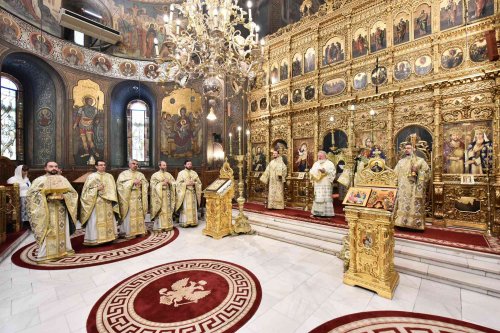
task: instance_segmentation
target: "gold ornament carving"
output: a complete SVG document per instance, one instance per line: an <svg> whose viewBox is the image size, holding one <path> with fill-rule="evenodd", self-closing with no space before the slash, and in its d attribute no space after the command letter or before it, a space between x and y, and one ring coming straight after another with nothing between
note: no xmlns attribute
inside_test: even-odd
<svg viewBox="0 0 500 333"><path fill-rule="evenodd" d="M444 185L444 200L443 207L446 226L457 226L466 227L483 230L487 230L487 195L486 186L462 186ZM456 202L460 200L461 203L464 199L465 198L470 201L475 200L479 201L480 206L478 211L472 211L468 212L457 209ZM472 202L466 202L471 205L472 205Z"/></svg>
<svg viewBox="0 0 500 333"><path fill-rule="evenodd" d="M493 118L494 112L492 109L486 107L478 108L471 108L470 106L466 106L459 110L454 110L444 111L442 115L443 121L448 122L454 122L464 120L488 120Z"/></svg>

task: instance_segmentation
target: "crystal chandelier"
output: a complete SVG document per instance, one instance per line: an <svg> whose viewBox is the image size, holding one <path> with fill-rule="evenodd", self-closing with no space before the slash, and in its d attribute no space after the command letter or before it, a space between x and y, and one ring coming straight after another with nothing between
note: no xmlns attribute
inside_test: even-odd
<svg viewBox="0 0 500 333"><path fill-rule="evenodd" d="M180 4L170 4L169 12L164 15L165 39L159 51L157 38L155 39L157 56L155 60L159 65L159 80L165 82L174 82L183 87L190 80L203 78L203 92L206 97L213 98L218 98L222 90L221 80L229 80L237 94L244 85L245 81L256 77L262 68L263 38L259 44L259 26L252 21L251 2L247 1L248 13L237 5L237 0L187 0ZM248 31L248 37L242 36L242 29Z"/></svg>

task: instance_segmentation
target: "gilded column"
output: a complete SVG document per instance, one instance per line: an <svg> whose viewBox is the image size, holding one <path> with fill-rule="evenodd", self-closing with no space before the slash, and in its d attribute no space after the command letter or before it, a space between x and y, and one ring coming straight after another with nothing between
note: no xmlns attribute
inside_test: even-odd
<svg viewBox="0 0 500 333"><path fill-rule="evenodd" d="M389 139L388 142L387 159L389 166L394 167L396 163L395 161L395 157L394 146L392 143L394 132L394 110L395 112L394 97L390 96L388 101L387 118L387 135Z"/></svg>
<svg viewBox="0 0 500 333"><path fill-rule="evenodd" d="M496 86L494 89L494 94L495 112L493 130L494 130L493 139L493 147L495 154L496 158L494 161L495 179L493 201L492 199L493 219L491 229L492 233L496 235L500 234L500 152L500 107L500 78L496 77Z"/></svg>
<svg viewBox="0 0 500 333"><path fill-rule="evenodd" d="M441 113L442 101L439 88L434 89L434 122L433 145L431 166L433 175L431 189L433 190L432 194L433 208L433 217L438 220L442 220L444 216L443 207L443 202L444 198L443 194L444 188L444 184L442 180L442 145L443 139L441 119Z"/></svg>

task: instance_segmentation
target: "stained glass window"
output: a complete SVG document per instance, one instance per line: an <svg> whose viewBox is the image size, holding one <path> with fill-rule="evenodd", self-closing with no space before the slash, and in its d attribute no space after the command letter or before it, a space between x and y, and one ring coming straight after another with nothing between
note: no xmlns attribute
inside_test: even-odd
<svg viewBox="0 0 500 333"><path fill-rule="evenodd" d="M16 84L8 78L1 75L0 84L1 105L0 112L0 155L8 158L15 161L17 157L16 150L16 122L17 100L18 88Z"/></svg>
<svg viewBox="0 0 500 333"><path fill-rule="evenodd" d="M138 160L141 165L149 165L149 112L147 104L140 100L136 100L129 103L127 115L128 125L127 127L128 131L128 154L130 158Z"/></svg>

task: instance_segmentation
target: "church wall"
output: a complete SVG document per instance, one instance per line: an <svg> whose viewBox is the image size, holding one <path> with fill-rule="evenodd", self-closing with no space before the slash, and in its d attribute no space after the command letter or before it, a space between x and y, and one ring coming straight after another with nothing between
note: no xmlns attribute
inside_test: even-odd
<svg viewBox="0 0 500 333"><path fill-rule="evenodd" d="M484 32L493 29L500 18L497 1L487 1L479 18L468 12L468 26L464 26L464 4L459 1L452 2L458 6L453 23L448 20L447 1L396 1L380 2L342 1L342 7L329 8L325 5L315 14L303 17L301 21L281 29L266 40L263 76L253 84L254 89L248 96L248 116L252 133L250 151L256 161L257 149L264 150L267 161L279 138L288 143L283 152L289 161L296 162L295 157L303 143L314 142L309 152L314 157L317 151L324 148L324 138L333 130L347 133L349 147L343 151L349 164L359 149L372 139L383 151L390 166L394 166L399 158L400 144L412 133L418 133L423 144L428 146L427 157L432 169L432 179L429 191L429 216L436 225L469 227L481 230L487 230L489 220L493 222L492 230L500 232L500 164L498 159L499 125L499 63L487 61ZM449 151L450 133L457 131L464 150L474 143L475 131L484 131L493 148L491 173L474 174L475 184L463 184L461 174L452 174L449 168L450 155ZM288 204L296 204L294 190L297 166L289 162ZM428 25L422 30L417 23L422 10L428 13ZM398 35L398 24L402 20L407 26L407 33ZM263 198L251 188L250 195L258 201ZM467 1L467 7L475 11L476 1ZM253 165L249 178L258 176ZM353 103L357 110L352 112L347 108ZM307 185L305 179L301 185L303 191ZM334 53L327 52L333 44ZM374 110L376 115L370 116L370 110ZM460 156L465 163L465 153ZM464 169L464 174L473 173Z"/></svg>

